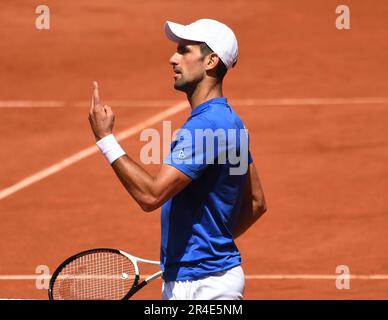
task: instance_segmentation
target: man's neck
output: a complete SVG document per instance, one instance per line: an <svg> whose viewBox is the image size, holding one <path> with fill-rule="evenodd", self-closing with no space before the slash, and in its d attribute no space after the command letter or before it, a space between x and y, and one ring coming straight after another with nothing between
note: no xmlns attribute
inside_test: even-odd
<svg viewBox="0 0 388 320"><path fill-rule="evenodd" d="M208 86L204 86L204 84L203 83L199 83L193 92L189 93L185 93L187 94L187 98L190 104L191 108L192 109L193 109L203 103L211 99L221 97L223 96L222 88L222 84L218 83L210 87Z"/></svg>

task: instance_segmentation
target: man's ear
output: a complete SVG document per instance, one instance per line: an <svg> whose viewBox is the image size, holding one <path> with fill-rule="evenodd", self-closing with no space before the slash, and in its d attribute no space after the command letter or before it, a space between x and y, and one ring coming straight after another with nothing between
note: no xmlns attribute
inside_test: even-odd
<svg viewBox="0 0 388 320"><path fill-rule="evenodd" d="M213 69L215 70L220 60L219 56L213 52L206 57L206 61L205 66L206 71L209 71Z"/></svg>

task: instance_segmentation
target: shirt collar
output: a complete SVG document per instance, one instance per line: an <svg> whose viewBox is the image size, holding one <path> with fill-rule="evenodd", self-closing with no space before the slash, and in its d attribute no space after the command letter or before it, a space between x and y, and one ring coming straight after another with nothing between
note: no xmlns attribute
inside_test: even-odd
<svg viewBox="0 0 388 320"><path fill-rule="evenodd" d="M213 102L221 104L227 104L227 98L225 97L218 97L206 101L194 108L191 112L191 116L195 115L201 112L206 109L209 105L209 104Z"/></svg>

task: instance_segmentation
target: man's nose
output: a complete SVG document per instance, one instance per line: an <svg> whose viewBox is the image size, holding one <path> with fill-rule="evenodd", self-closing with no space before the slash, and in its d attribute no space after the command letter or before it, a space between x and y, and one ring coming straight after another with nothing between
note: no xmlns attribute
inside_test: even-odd
<svg viewBox="0 0 388 320"><path fill-rule="evenodd" d="M177 65L178 63L178 53L176 52L170 57L169 62L172 65Z"/></svg>

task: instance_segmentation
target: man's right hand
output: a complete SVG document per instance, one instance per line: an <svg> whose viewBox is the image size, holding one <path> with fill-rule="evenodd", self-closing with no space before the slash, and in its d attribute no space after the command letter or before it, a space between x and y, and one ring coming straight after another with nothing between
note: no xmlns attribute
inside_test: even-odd
<svg viewBox="0 0 388 320"><path fill-rule="evenodd" d="M93 89L91 105L89 113L89 121L96 140L97 141L108 135L112 133L114 125L115 116L111 108L107 105L103 105L100 101L98 84L95 80L93 83Z"/></svg>

